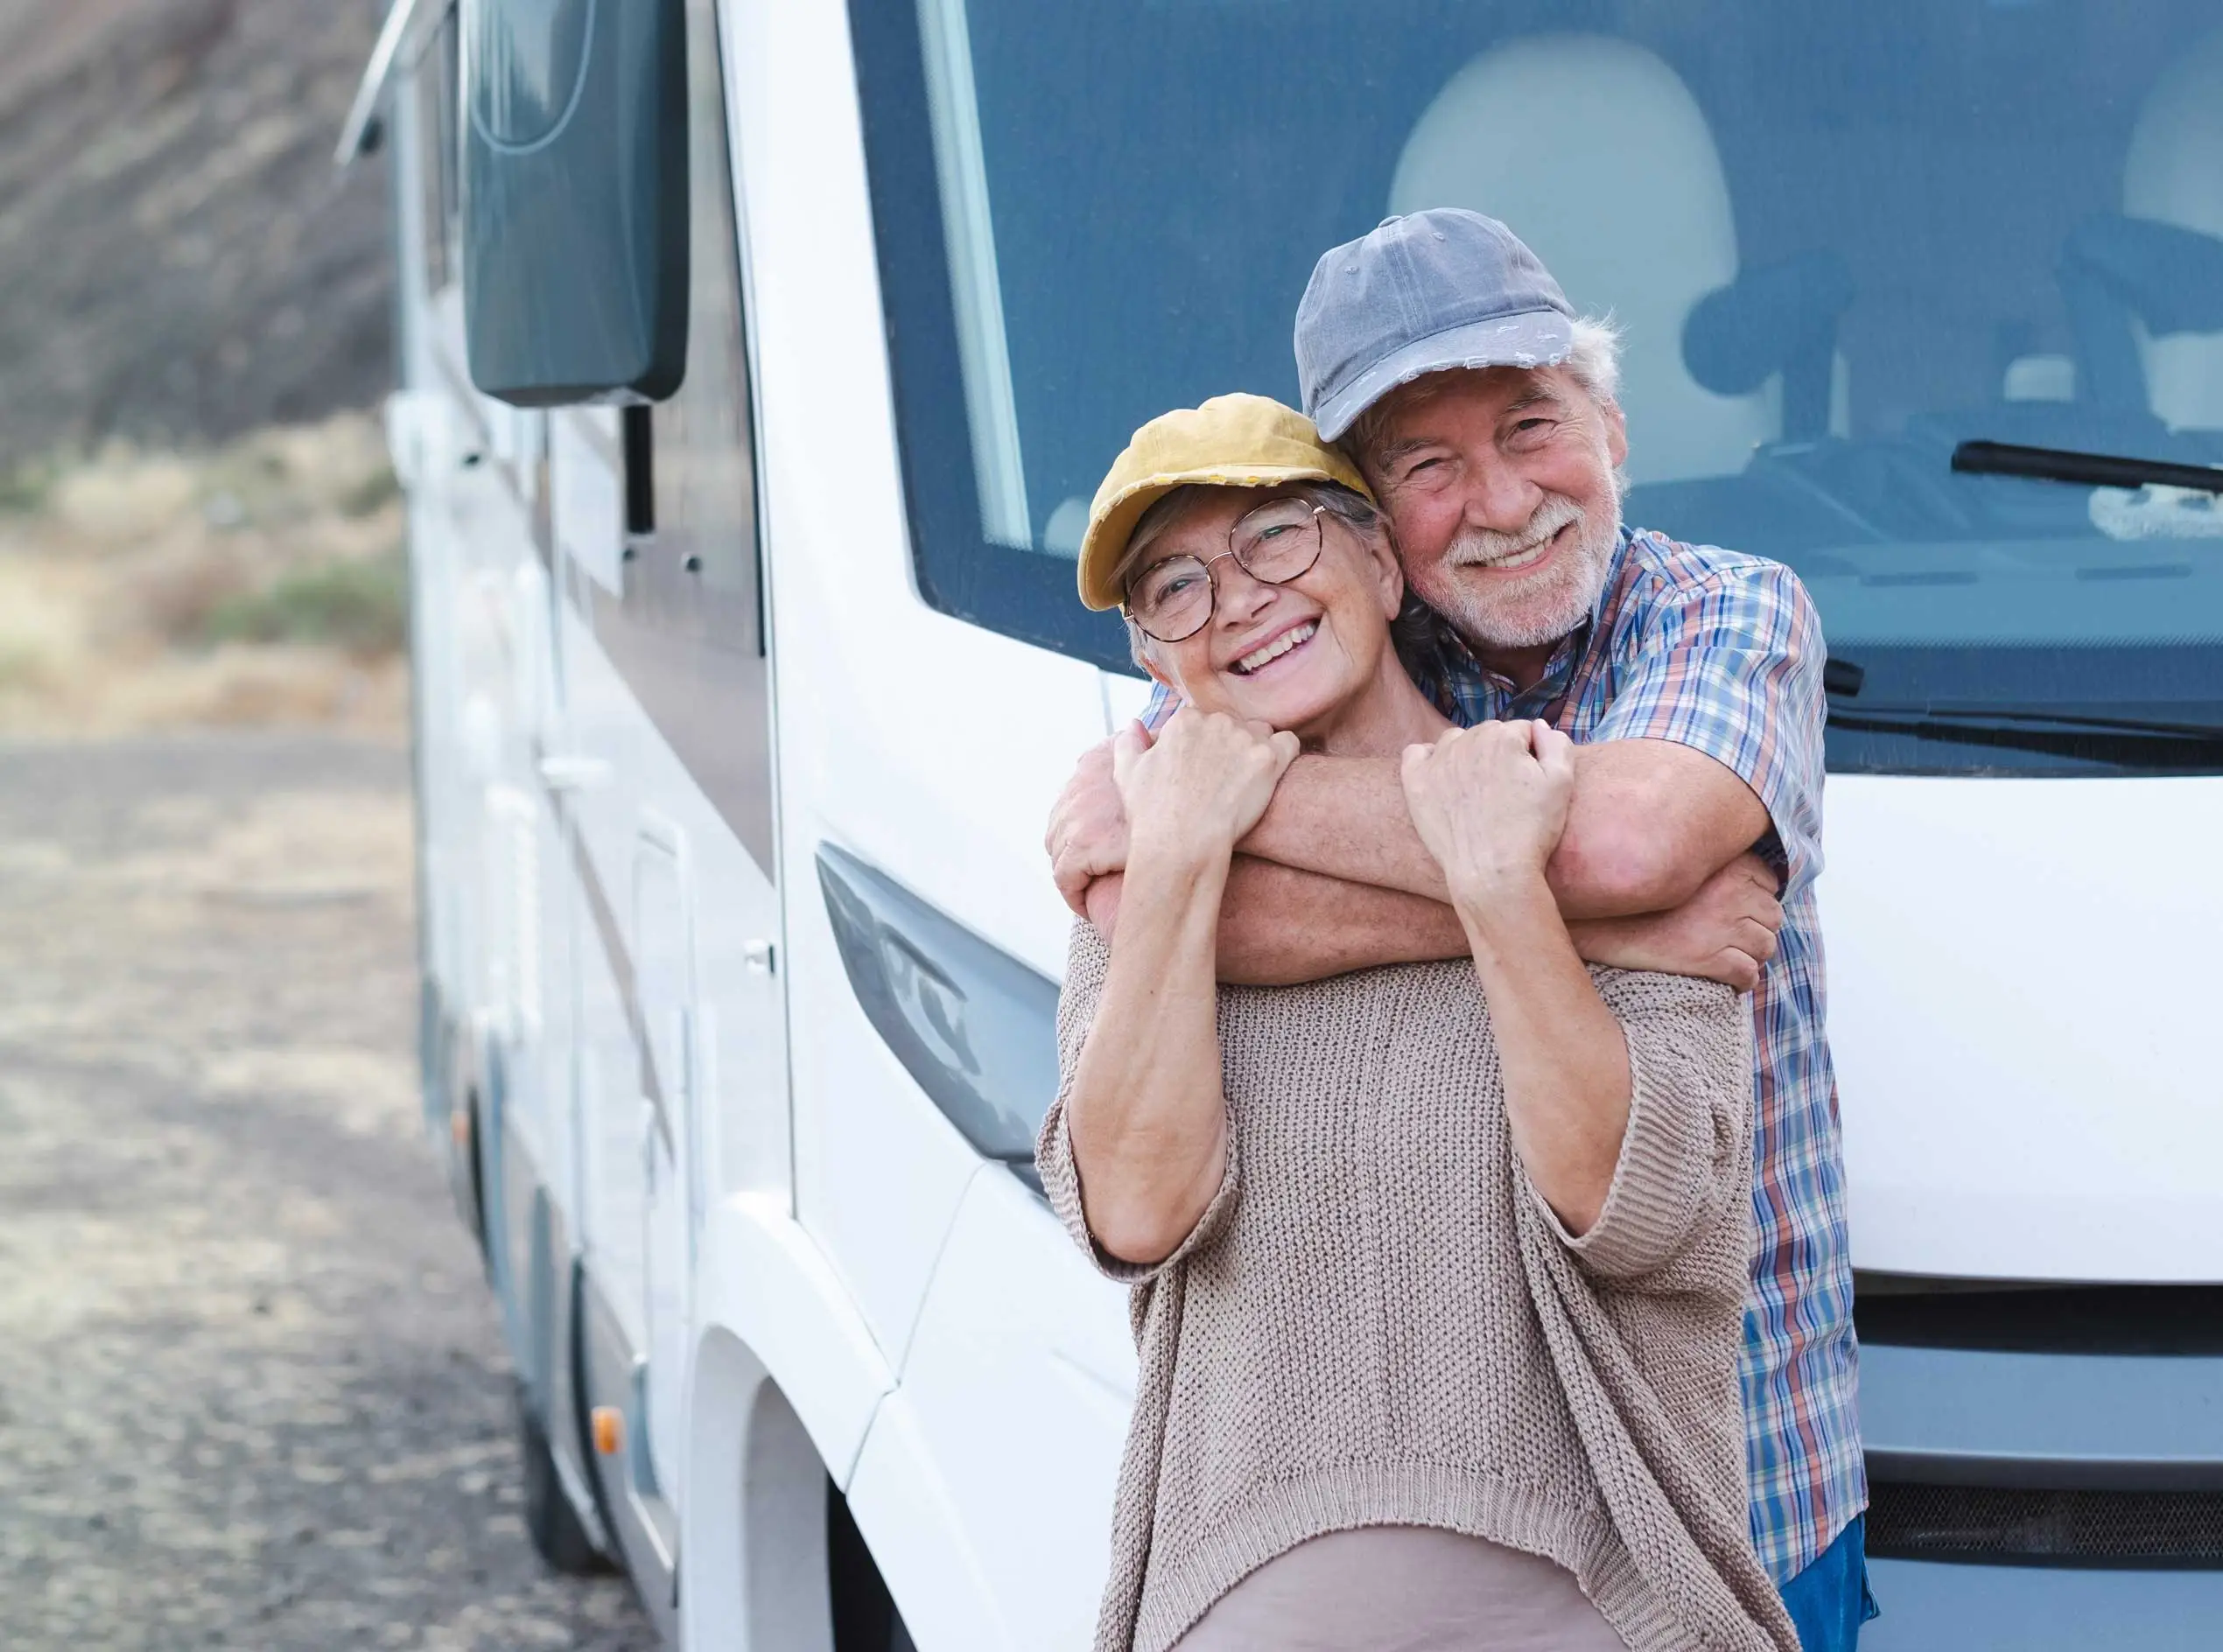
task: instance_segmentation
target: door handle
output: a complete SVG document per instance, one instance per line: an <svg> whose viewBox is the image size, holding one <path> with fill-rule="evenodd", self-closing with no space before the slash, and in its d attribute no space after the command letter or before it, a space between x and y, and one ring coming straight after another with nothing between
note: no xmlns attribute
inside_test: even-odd
<svg viewBox="0 0 2223 1652"><path fill-rule="evenodd" d="M603 760L578 756L548 756L538 760L537 771L543 786L551 792L564 793L595 790L607 784L613 774L610 764Z"/></svg>
<svg viewBox="0 0 2223 1652"><path fill-rule="evenodd" d="M754 940L744 942L742 948L742 957L746 968L753 973L769 975L774 972L775 965L775 949L773 942L768 940Z"/></svg>

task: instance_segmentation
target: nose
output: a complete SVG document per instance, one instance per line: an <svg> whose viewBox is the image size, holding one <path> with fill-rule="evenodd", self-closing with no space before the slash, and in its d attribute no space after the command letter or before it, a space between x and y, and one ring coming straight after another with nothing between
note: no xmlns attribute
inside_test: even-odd
<svg viewBox="0 0 2223 1652"><path fill-rule="evenodd" d="M1506 533L1516 533L1525 528L1544 500L1546 491L1499 454L1490 451L1468 465L1462 517L1469 526Z"/></svg>
<svg viewBox="0 0 2223 1652"><path fill-rule="evenodd" d="M1207 562L1207 571L1214 584L1215 616L1223 626L1245 624L1255 619L1272 600L1276 587L1254 578L1235 556L1233 551L1223 551Z"/></svg>

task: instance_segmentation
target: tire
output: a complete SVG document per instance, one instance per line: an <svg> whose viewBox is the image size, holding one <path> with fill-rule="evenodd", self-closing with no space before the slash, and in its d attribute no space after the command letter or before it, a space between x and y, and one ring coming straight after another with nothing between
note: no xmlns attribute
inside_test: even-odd
<svg viewBox="0 0 2223 1652"><path fill-rule="evenodd" d="M829 1481L827 1531L830 1588L835 1652L916 1652L914 1643L839 1490Z"/></svg>
<svg viewBox="0 0 2223 1652"><path fill-rule="evenodd" d="M592 1575L610 1571L609 1563L596 1549L563 1488L546 1434L533 1416L520 1385L515 1395L523 1480L523 1519L534 1550L552 1570L566 1575Z"/></svg>

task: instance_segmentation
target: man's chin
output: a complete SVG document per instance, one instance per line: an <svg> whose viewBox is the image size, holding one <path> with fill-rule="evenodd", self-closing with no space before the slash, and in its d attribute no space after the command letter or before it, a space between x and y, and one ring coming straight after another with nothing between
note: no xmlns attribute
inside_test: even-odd
<svg viewBox="0 0 2223 1652"><path fill-rule="evenodd" d="M1460 582L1442 602L1427 598L1438 612L1447 616L1470 646L1493 649L1522 649L1556 642L1578 628L1592 612L1607 571L1605 560L1578 550L1580 560L1576 570L1553 570L1532 585L1509 589L1502 578L1479 589L1480 582ZM1576 571L1579 576L1570 582L1567 571Z"/></svg>
<svg viewBox="0 0 2223 1652"><path fill-rule="evenodd" d="M1539 595L1526 600L1499 600L1485 605L1469 599L1440 606L1470 645L1503 649L1533 648L1559 640L1576 629L1589 612L1591 604L1580 599L1581 592Z"/></svg>

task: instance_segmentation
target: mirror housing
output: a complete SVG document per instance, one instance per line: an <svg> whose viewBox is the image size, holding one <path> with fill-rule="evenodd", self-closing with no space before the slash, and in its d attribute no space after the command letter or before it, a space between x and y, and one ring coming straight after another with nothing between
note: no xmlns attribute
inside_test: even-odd
<svg viewBox="0 0 2223 1652"><path fill-rule="evenodd" d="M684 375L686 345L689 208L684 0L463 0L463 290L469 372L480 392L518 407L640 402L671 396Z"/></svg>

